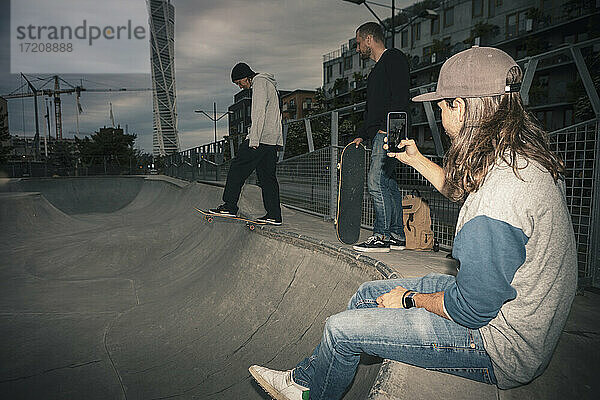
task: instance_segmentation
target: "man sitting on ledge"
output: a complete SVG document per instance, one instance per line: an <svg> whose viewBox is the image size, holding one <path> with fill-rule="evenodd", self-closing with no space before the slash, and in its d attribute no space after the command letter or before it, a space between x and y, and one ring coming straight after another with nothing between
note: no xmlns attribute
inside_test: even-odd
<svg viewBox="0 0 600 400"><path fill-rule="evenodd" d="M413 167L450 199L464 202L459 214L452 256L461 263L457 276L431 274L422 278L373 281L363 284L351 299L347 310L327 319L321 341L312 354L290 371L277 371L254 365L250 367L251 375L275 399L338 399L343 396L354 376L361 352L498 386L505 389L525 384L542 374L549 362L567 318L576 289L577 263L574 233L565 199L564 164L549 148L547 135L524 107L519 93L522 71L510 56L496 48L474 47L448 58L441 69L436 91L415 97L412 101L436 101L441 110L443 126L452 141L443 169L423 156L412 139L401 141L406 151L389 155Z"/></svg>

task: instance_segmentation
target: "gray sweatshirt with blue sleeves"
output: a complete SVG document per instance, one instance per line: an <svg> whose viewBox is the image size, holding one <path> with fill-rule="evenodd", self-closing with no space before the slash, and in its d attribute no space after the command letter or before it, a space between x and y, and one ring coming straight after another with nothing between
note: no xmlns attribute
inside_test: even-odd
<svg viewBox="0 0 600 400"><path fill-rule="evenodd" d="M455 285L444 293L444 307L449 317L457 323L480 331L486 351L491 358L499 387L505 389L525 384L541 374L547 367L566 321L575 294L577 281L577 261L575 239L570 216L566 205L564 181L554 182L552 176L536 163L519 159L521 181L514 173L511 167L501 162L490 170L479 190L469 195L460 211L452 255L461 262Z"/></svg>
<svg viewBox="0 0 600 400"><path fill-rule="evenodd" d="M278 145L283 146L282 121L277 84L272 74L264 73L258 73L252 80L252 95L251 118L252 122L248 137L250 146L259 146L259 144Z"/></svg>

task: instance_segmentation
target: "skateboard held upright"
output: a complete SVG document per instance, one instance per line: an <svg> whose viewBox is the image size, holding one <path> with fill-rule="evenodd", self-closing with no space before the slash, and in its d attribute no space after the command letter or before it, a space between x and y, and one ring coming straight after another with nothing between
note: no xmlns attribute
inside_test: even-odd
<svg viewBox="0 0 600 400"><path fill-rule="evenodd" d="M353 143L349 143L343 150L341 156L341 160L338 166L339 172L339 184L336 219L335 221L337 238L344 244L353 244L358 241L360 234L361 216L364 191L365 173L365 147L361 144L357 146Z"/></svg>

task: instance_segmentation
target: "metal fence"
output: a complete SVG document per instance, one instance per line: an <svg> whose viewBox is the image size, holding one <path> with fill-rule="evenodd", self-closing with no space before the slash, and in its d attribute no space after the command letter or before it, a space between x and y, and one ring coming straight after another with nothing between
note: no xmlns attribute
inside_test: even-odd
<svg viewBox="0 0 600 400"><path fill-rule="evenodd" d="M106 163L102 165L95 165L85 166L81 164L75 165L69 167L53 165L51 162L39 161L12 161L4 164L0 164L0 177L20 178L27 177L77 176L114 175L140 175L149 173L149 168L145 165L138 165L137 160L133 158L128 160L125 165L120 165L113 163Z"/></svg>
<svg viewBox="0 0 600 400"><path fill-rule="evenodd" d="M550 138L552 150L561 156L565 163L566 171L565 176L567 204L571 215L576 239L580 282L580 286L591 286L600 287L600 275L597 270L600 266L598 262L599 256L600 227L597 225L600 220L600 188L598 184L600 180L600 171L597 164L600 159L600 140L599 129L600 123L597 119L568 127L551 133Z"/></svg>
<svg viewBox="0 0 600 400"><path fill-rule="evenodd" d="M552 149L566 161L567 202L572 218L577 244L580 279L581 285L600 287L600 275L596 271L598 267L600 227L595 226L600 219L599 194L600 171L596 164L600 157L600 140L598 119L556 131L550 134ZM332 145L280 161L277 170L282 204L333 220L336 212L338 175L337 166L340 160L342 146L338 145L337 124L338 113L333 112L332 127ZM448 249L452 247L460 205L450 201L442 195L414 169L399 163L396 170L399 187L403 195L409 194L416 189L428 200L431 208L432 228L441 248ZM231 161L216 157L209 152L203 153L202 148L196 148L172 155L166 159L166 174L188 180L225 181ZM364 228L371 229L374 221L373 205L365 183L361 223ZM370 151L366 152L365 179L369 170ZM427 157L441 165L442 157L432 155ZM254 174L248 179L248 183L258 183ZM218 146L225 149L228 145L223 142Z"/></svg>

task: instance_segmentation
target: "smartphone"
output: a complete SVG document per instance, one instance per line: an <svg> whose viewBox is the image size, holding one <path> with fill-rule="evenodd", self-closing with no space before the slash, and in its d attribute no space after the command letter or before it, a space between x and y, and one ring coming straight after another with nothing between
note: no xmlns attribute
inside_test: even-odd
<svg viewBox="0 0 600 400"><path fill-rule="evenodd" d="M405 150L403 145L401 148L398 147L401 140L408 139L407 112L389 112L387 116L387 136L388 152L402 152Z"/></svg>

